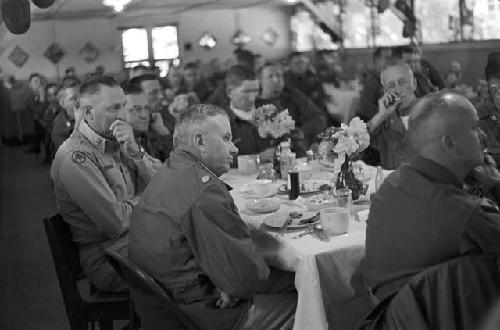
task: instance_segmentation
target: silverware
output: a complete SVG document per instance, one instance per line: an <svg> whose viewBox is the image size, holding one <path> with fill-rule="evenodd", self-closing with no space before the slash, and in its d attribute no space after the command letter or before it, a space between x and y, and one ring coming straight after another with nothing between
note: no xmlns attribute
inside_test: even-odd
<svg viewBox="0 0 500 330"><path fill-rule="evenodd" d="M292 219L291 215L289 215L284 222L280 229L279 236L284 236L284 234L287 228L291 225L292 221Z"/></svg>
<svg viewBox="0 0 500 330"><path fill-rule="evenodd" d="M312 234L314 230L312 226L311 227L307 227L309 228L307 229L303 232L299 234L292 237L292 239L298 239L310 234Z"/></svg>
<svg viewBox="0 0 500 330"><path fill-rule="evenodd" d="M319 224L315 224L317 225L313 225L313 236L324 242L328 242L330 239L328 235Z"/></svg>

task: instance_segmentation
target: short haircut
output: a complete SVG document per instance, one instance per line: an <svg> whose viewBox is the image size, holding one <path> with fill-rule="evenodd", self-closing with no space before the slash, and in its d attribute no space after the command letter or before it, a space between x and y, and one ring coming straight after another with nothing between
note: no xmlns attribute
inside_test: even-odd
<svg viewBox="0 0 500 330"><path fill-rule="evenodd" d="M225 80L226 82L226 86L231 87L236 87L240 86L243 81L248 80L256 80L256 78L255 74L251 69L246 66L242 65L235 65L230 68L226 74Z"/></svg>
<svg viewBox="0 0 500 330"><path fill-rule="evenodd" d="M38 77L39 79L43 79L43 77L40 73L34 72L36 73L31 73L29 77L29 81L31 81L33 78Z"/></svg>
<svg viewBox="0 0 500 330"><path fill-rule="evenodd" d="M52 88L58 88L56 89L60 90L60 86L54 83L48 83L45 87L45 92L47 93L48 90Z"/></svg>
<svg viewBox="0 0 500 330"><path fill-rule="evenodd" d="M100 76L101 75L95 75L97 76L92 76L85 80L81 85L79 89L80 96L90 95L94 95L99 93L102 85L110 87L119 87L119 84L113 77L104 75Z"/></svg>
<svg viewBox="0 0 500 330"><path fill-rule="evenodd" d="M384 78L384 73L388 70L396 68L399 68L407 72L410 76L412 81L413 81L414 77L413 71L412 70L408 64L401 62L397 62L397 63L390 65L383 69L380 75L380 80L382 85L384 86L384 81L383 76Z"/></svg>
<svg viewBox="0 0 500 330"><path fill-rule="evenodd" d="M70 77L64 77L62 83L65 86L71 87L80 85L81 83L81 82L78 78L69 76Z"/></svg>
<svg viewBox="0 0 500 330"><path fill-rule="evenodd" d="M209 117L222 116L228 117L227 111L220 107L215 105L205 104L195 104L182 112L176 120L176 123L173 136L174 149L182 145L188 145L195 127L199 126L206 122Z"/></svg>
<svg viewBox="0 0 500 330"><path fill-rule="evenodd" d="M282 71L283 67L282 64L278 61L266 61L258 70L258 75L260 79L262 77L262 73L264 69L268 67L272 67L276 66L280 68Z"/></svg>
<svg viewBox="0 0 500 330"><path fill-rule="evenodd" d="M129 84L126 84L122 87L125 94L126 95L136 95L143 94L143 91L140 86L139 86L135 84Z"/></svg>
<svg viewBox="0 0 500 330"><path fill-rule="evenodd" d="M457 113L457 107L462 107L456 99L464 99L463 95L447 91L441 91L429 94L418 100L412 109L409 120L408 131L409 140L412 146L418 151L423 147L432 143L439 139L442 133L448 131L455 123L461 120L454 115Z"/></svg>
<svg viewBox="0 0 500 330"><path fill-rule="evenodd" d="M159 80L159 77L155 74L151 73L147 73L135 77L130 80L129 82L130 84L134 84L138 86L141 86L142 82L146 81Z"/></svg>

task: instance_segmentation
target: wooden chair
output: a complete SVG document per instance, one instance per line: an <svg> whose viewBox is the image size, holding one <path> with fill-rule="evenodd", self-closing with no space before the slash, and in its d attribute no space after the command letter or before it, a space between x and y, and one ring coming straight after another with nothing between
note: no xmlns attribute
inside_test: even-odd
<svg viewBox="0 0 500 330"><path fill-rule="evenodd" d="M80 263L78 249L77 245L73 241L69 225L63 220L62 215L58 214L50 218L43 219L44 226L52 255L66 310L67 316L72 330L87 330L90 323L92 329L95 329L95 323L98 323L100 329L113 329L113 320L129 320L131 314L129 309L131 300L129 293L106 293L97 291L93 293L87 290L79 289L88 283L82 270ZM88 291L88 295L83 292Z"/></svg>
<svg viewBox="0 0 500 330"><path fill-rule="evenodd" d="M166 309L169 315L173 317L177 322L180 328L191 330L196 330L196 326L191 322L187 316L172 299L168 291L161 286L158 282L132 261L122 256L116 252L110 249L106 249L105 251L108 261L122 278L129 286L132 291L136 290L147 296L156 298ZM142 320L145 325L148 320Z"/></svg>

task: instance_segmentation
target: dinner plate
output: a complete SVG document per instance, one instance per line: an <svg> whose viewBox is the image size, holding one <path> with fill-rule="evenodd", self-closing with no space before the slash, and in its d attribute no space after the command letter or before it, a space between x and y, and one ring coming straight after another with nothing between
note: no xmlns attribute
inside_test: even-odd
<svg viewBox="0 0 500 330"><path fill-rule="evenodd" d="M255 199L259 199L268 198L273 196L277 194L277 190L276 189L272 189L270 192L263 194L256 194L249 190L245 192L246 197L248 198Z"/></svg>
<svg viewBox="0 0 500 330"><path fill-rule="evenodd" d="M268 213L277 211L280 207L280 203L272 199L255 199L248 201L245 203L245 207L249 210L256 213Z"/></svg>
<svg viewBox="0 0 500 330"><path fill-rule="evenodd" d="M281 228L286 220L289 216L291 212L280 212L267 216L263 221L263 223L270 227L275 228ZM317 212L304 211L300 210L295 212L300 213L300 216L292 219L292 223L287 227L291 229L307 227L306 223L301 224L300 222L304 220L310 219L317 215Z"/></svg>

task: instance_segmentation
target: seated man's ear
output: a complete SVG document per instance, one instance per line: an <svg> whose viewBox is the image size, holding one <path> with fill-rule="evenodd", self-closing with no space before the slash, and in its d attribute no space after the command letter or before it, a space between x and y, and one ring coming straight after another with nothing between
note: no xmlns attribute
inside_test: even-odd
<svg viewBox="0 0 500 330"><path fill-rule="evenodd" d="M202 134L200 133L194 135L194 143L196 148L202 153L203 153L206 151L205 142Z"/></svg>
<svg viewBox="0 0 500 330"><path fill-rule="evenodd" d="M445 150L454 152L455 150L456 145L454 140L452 136L448 134L446 134L441 137L441 143L443 147Z"/></svg>
<svg viewBox="0 0 500 330"><path fill-rule="evenodd" d="M231 94L233 90L233 87L229 86L227 86L226 89L226 94L228 98L231 98Z"/></svg>

